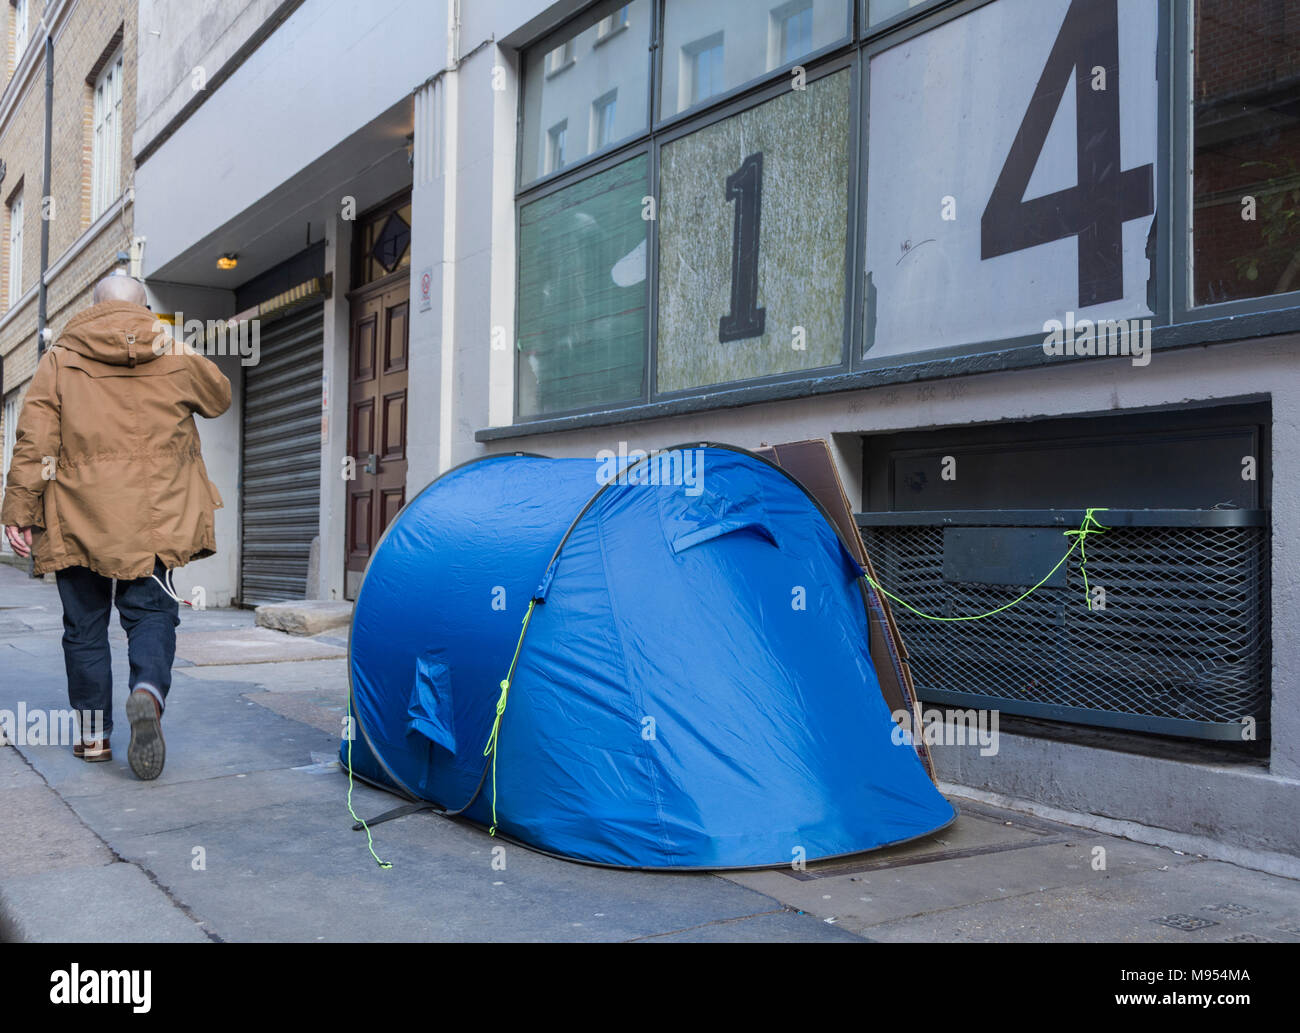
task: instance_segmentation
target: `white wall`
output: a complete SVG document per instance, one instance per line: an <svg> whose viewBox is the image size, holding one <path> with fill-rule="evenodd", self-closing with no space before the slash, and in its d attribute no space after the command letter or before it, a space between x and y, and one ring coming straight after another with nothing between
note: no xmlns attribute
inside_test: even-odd
<svg viewBox="0 0 1300 1033"><path fill-rule="evenodd" d="M136 233L147 237L146 277L245 210L343 139L366 126L442 67L446 26L444 3L427 0L307 0L257 48L244 64L137 171Z"/></svg>
<svg viewBox="0 0 1300 1033"><path fill-rule="evenodd" d="M238 492L240 465L240 425L242 409L242 367L238 356L219 356L212 359L232 383L232 405L226 413L214 420L195 417L205 463L210 478L222 496L224 507L216 512L214 525L217 548L216 555L189 564L175 573L174 582L182 599L191 600L193 586L204 587L207 607L229 606L238 586L239 522ZM166 284L148 286L149 303L156 313L182 314L184 319L208 320L228 317L235 312L233 292Z"/></svg>
<svg viewBox="0 0 1300 1033"><path fill-rule="evenodd" d="M138 47L136 128L133 140L133 153L140 153L181 110L196 98L196 84L212 79L274 14L292 5L292 0L244 0L241 4L224 0L137 0Z"/></svg>
<svg viewBox="0 0 1300 1033"><path fill-rule="evenodd" d="M344 578L348 484L341 477L342 464L347 448L350 322L350 308L345 289L351 277L352 222L337 218L327 226L325 271L333 274L334 291L324 304L323 329L324 421L321 457L321 494L319 572L315 593L317 598L341 600L344 596ZM312 596L313 586L308 584L308 595Z"/></svg>

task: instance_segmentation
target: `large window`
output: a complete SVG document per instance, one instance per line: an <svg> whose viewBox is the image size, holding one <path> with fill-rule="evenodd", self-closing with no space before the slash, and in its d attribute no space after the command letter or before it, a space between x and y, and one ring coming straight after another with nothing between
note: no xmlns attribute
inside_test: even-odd
<svg viewBox="0 0 1300 1033"><path fill-rule="evenodd" d="M648 167L644 154L525 204L520 211L519 235L521 252L545 258L521 266L518 297L519 407L523 417L637 401L644 393L647 319L646 272L647 221L643 219Z"/></svg>
<svg viewBox="0 0 1300 1033"><path fill-rule="evenodd" d="M771 11L771 42L768 67L773 68L796 61L813 50L813 9L812 0L795 0Z"/></svg>
<svg viewBox="0 0 1300 1033"><path fill-rule="evenodd" d="M517 419L581 414L661 402L720 405L752 389L770 397L1103 356L1146 366L1161 348L1300 330L1300 4L1295 0L967 0L642 0L595 4L524 53L520 174Z"/></svg>
<svg viewBox="0 0 1300 1033"><path fill-rule="evenodd" d="M1292 0L1200 0L1192 6L1194 143L1192 217L1194 302L1200 305L1300 291L1300 5Z"/></svg>
<svg viewBox="0 0 1300 1033"><path fill-rule="evenodd" d="M1146 294L1155 271L1146 245L1154 223L1157 150L1156 4L1127 5L1122 25L1115 21L1116 4L1054 0L997 0L869 57L868 148L869 159L865 272L872 314L862 337L862 355L871 361L1042 332L1045 321L1085 312L1093 321L1151 317ZM974 55L997 52L1011 38L1018 39L1017 61L974 61Z"/></svg>
<svg viewBox="0 0 1300 1033"><path fill-rule="evenodd" d="M663 55L661 114L667 116L690 109L776 69L801 60L817 50L849 38L851 12L848 0L791 0L775 4L760 0L665 0L662 31Z"/></svg>
<svg viewBox="0 0 1300 1033"><path fill-rule="evenodd" d="M13 307L22 295L23 223L23 194L21 188L12 196L7 207L7 282L6 309Z"/></svg>
<svg viewBox="0 0 1300 1033"><path fill-rule="evenodd" d="M649 52L653 0L635 0L624 4L601 3L593 7L540 45L529 50L524 59L523 118L520 178L524 184L555 173L588 156L647 130L650 71ZM593 106L604 103L599 113Z"/></svg>
<svg viewBox="0 0 1300 1033"><path fill-rule="evenodd" d="M121 120L123 58L120 52L108 61L93 85L93 125L91 217L96 218L116 200L121 192L121 169L122 133Z"/></svg>
<svg viewBox="0 0 1300 1033"><path fill-rule="evenodd" d="M617 90L615 89L594 101L592 107L592 139L590 149L595 152L614 142L617 111Z"/></svg>
<svg viewBox="0 0 1300 1033"><path fill-rule="evenodd" d="M851 74L846 69L810 83L804 91L785 90L763 103L666 143L660 151L657 385L662 393L838 365L844 348Z"/></svg>
<svg viewBox="0 0 1300 1033"><path fill-rule="evenodd" d="M29 0L11 0L11 23L12 57L15 67L25 50L29 36Z"/></svg>
<svg viewBox="0 0 1300 1033"><path fill-rule="evenodd" d="M18 392L14 390L3 402L3 443L0 449L0 498L7 488L7 478L16 445L16 432L19 413ZM0 541L4 548L12 551L7 542L7 536Z"/></svg>

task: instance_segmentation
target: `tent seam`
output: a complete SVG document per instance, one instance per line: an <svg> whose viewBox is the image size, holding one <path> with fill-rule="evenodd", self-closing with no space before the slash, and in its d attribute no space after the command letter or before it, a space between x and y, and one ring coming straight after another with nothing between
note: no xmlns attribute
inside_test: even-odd
<svg viewBox="0 0 1300 1033"><path fill-rule="evenodd" d="M617 641L624 684L635 694L635 702L642 715L647 711L642 692L629 675L626 647L621 632L621 621L608 575L609 567L604 531L605 507L600 507L596 512L597 537L602 563L602 577L614 624L614 636ZM655 772L653 756L643 744L642 754L647 763L656 817L658 821L662 848L669 857L675 860L677 854L668 835L664 816L662 795ZM639 736L644 745L646 740Z"/></svg>

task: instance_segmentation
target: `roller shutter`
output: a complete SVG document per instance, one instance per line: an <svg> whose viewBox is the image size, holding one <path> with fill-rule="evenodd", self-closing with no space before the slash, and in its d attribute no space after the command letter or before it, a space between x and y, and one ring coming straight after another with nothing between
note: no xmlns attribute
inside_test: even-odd
<svg viewBox="0 0 1300 1033"><path fill-rule="evenodd" d="M320 516L321 409L323 339L323 306L312 303L261 326L259 363L246 368L244 376L241 493L241 603L247 605L306 598L310 542L319 534Z"/></svg>

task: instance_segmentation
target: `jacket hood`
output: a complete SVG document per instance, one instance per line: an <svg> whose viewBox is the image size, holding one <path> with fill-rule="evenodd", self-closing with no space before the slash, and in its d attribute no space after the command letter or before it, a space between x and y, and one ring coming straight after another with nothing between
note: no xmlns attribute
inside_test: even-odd
<svg viewBox="0 0 1300 1033"><path fill-rule="evenodd" d="M166 326L147 308L130 302L114 300L94 305L69 321L57 343L85 357L108 365L132 367L151 362L165 352L163 348L155 351L153 344L158 335L167 335ZM168 334L166 344L170 347L171 339Z"/></svg>

